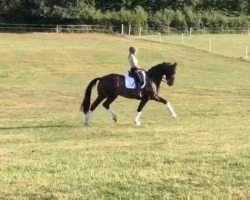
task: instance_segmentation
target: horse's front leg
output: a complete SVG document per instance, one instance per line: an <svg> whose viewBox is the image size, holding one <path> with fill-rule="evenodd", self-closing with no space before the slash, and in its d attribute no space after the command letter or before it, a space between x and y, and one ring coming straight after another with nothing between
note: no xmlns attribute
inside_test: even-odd
<svg viewBox="0 0 250 200"><path fill-rule="evenodd" d="M134 123L137 125L141 125L140 120L141 112L143 108L148 101L150 99L146 98L144 99L142 99L138 107L137 112L134 119Z"/></svg>
<svg viewBox="0 0 250 200"><path fill-rule="evenodd" d="M157 101L164 104L165 105L167 105L167 108L171 114L174 119L175 117L176 119L177 115L174 110L170 103L170 102L159 96L155 96L151 99Z"/></svg>

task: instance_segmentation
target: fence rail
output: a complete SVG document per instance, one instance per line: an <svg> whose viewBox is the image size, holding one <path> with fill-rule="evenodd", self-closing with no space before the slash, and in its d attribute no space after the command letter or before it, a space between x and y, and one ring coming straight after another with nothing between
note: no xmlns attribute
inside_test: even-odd
<svg viewBox="0 0 250 200"><path fill-rule="evenodd" d="M117 27L112 26L92 25L84 25L86 24L80 25L60 25L40 24L12 24L0 23L0 32L51 32L62 33L79 32L77 33L93 32L112 33L118 31Z"/></svg>
<svg viewBox="0 0 250 200"><path fill-rule="evenodd" d="M186 27L181 27L159 26L154 26L143 28L136 26L126 25L122 24L118 26L94 25L88 25L84 24L80 25L65 25L43 24L18 24L0 23L0 32L44 32L67 33L73 32L80 33L86 33L93 32L110 33L131 34L135 35L142 34L153 34L157 33L166 34L182 34L180 33L189 34L204 34L215 33L228 34L232 33L237 34L250 34L250 26L238 27L204 27L200 28Z"/></svg>

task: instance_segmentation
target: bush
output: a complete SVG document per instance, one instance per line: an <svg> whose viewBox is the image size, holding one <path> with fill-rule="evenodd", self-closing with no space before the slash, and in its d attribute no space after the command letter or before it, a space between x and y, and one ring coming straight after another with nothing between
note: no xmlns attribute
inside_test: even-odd
<svg viewBox="0 0 250 200"><path fill-rule="evenodd" d="M180 10L177 10L174 15L173 19L170 25L171 26L175 28L180 28L180 26L183 30L183 31L187 30L187 25L186 21L185 16Z"/></svg>
<svg viewBox="0 0 250 200"><path fill-rule="evenodd" d="M2 0L0 3L0 21L4 22L25 23L36 23L59 24L96 24L112 27L118 27L119 30L123 23L126 27L130 24L133 28L134 33L137 33L140 26L144 32L149 26L151 30L164 33L168 33L171 28L178 29L179 32L186 32L190 26L196 30L202 30L206 27L213 27L215 32L219 32L232 29L234 27L246 27L250 25L250 17L246 15L239 15L240 7L237 8L237 15L226 9L219 11L196 11L202 9L206 10L213 8L207 4L202 5L207 7L199 7L196 0L189 4L183 3L183 0L177 1L180 5L174 8L178 9L184 8L184 10L170 10L165 8L173 8L169 5L173 5L177 2L169 2L167 3L163 1L147 4L149 7L145 7L148 11L147 13L144 8L135 3L123 3L126 1L120 1L121 6L120 9L108 10L101 7L98 10L93 0L69 0L61 1L39 0ZM241 5L245 13L246 8L244 0L241 0ZM101 2L109 7L111 4L103 2ZM153 7L156 9L152 11L148 8ZM113 1L112 5L117 2ZM188 5L189 7L184 7Z"/></svg>
<svg viewBox="0 0 250 200"><path fill-rule="evenodd" d="M199 13L194 13L192 9L190 8L185 8L185 12L184 10L186 16L185 19L186 19L186 23L188 27L192 27L196 29L200 29L202 26L202 14L198 12Z"/></svg>
<svg viewBox="0 0 250 200"><path fill-rule="evenodd" d="M150 15L149 20L148 18L150 28L154 29L155 31L164 32L162 33L167 33L169 31L169 27L173 19L175 14L173 10L163 9L165 10L158 11L155 13Z"/></svg>

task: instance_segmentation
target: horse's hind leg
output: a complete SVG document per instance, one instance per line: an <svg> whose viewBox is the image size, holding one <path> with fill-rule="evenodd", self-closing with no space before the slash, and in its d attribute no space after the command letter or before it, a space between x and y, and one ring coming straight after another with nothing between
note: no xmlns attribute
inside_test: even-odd
<svg viewBox="0 0 250 200"><path fill-rule="evenodd" d="M103 105L112 115L112 119L116 122L117 121L117 117L116 113L110 106L110 104L117 98L117 94L116 96L111 96L107 98L103 104Z"/></svg>
<svg viewBox="0 0 250 200"><path fill-rule="evenodd" d="M92 113L96 108L106 97L105 97L101 95L99 95L96 99L91 105L90 110L86 113L85 118L85 123L83 124L88 125L90 118Z"/></svg>

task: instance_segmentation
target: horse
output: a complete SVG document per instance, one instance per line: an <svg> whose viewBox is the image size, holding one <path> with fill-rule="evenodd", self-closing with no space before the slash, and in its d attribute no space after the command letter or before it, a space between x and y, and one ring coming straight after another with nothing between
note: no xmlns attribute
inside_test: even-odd
<svg viewBox="0 0 250 200"><path fill-rule="evenodd" d="M140 120L141 113L143 108L149 100L154 100L163 104L166 105L171 114L173 118L176 118L177 116L174 110L169 101L166 100L158 95L158 90L159 92L161 82L164 81L164 76L168 86L172 86L174 83L177 63L168 63L164 62L150 68L146 73L146 82L145 86L142 90L142 96L139 96L135 91L135 89L129 89L125 87L125 76L117 74L109 74L102 77L96 78L91 81L86 88L84 97L81 106L81 110L85 115L85 125L88 125L92 113L101 102L104 101L102 105L106 109L110 112L114 121L117 122L117 117L116 112L109 106L119 95L127 98L140 100L140 102L133 122L137 125L141 125ZM92 89L99 80L97 88L98 95L94 102L91 105L91 95Z"/></svg>

